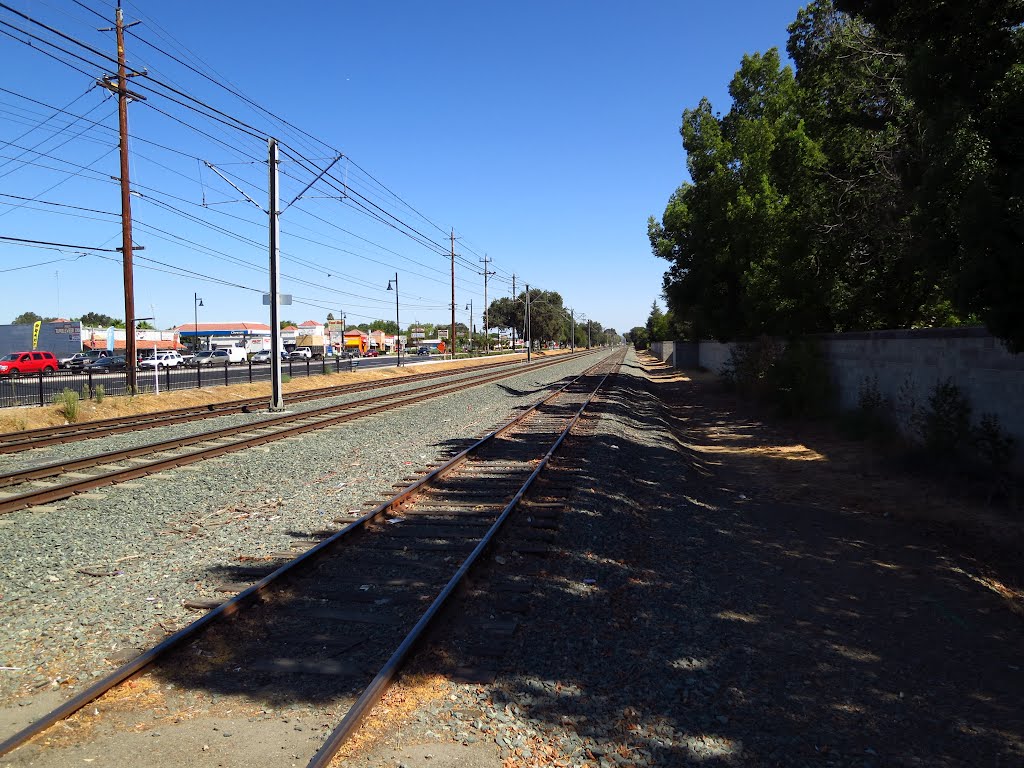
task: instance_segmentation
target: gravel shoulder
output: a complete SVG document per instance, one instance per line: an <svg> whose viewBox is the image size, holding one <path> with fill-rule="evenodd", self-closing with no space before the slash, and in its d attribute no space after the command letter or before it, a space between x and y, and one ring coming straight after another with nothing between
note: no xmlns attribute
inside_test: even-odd
<svg viewBox="0 0 1024 768"><path fill-rule="evenodd" d="M1021 619L1012 600L995 587L974 554L963 553L932 529L887 515L887 503L850 505L844 493L802 494L803 500L783 500L793 488L816 480L791 459L775 457L778 472L752 472L746 454L729 450L743 441L769 448L768 426L738 414L698 385L630 352L613 392L603 399L585 437L566 447L583 474L568 497L555 552L533 576L532 600L493 682L458 683L455 670L479 662L471 650L470 629L459 624L413 664L408 690L415 692L423 674L442 674L431 695L407 711L387 701L378 716L394 718L375 741L349 756L344 765L456 766L458 762L423 756L437 745L491 746L493 766L638 766L727 765L760 766L1018 766L1024 763L1024 677L1020 655ZM470 612L501 609L484 593ZM1001 570L1003 581L1014 584L1015 575Z"/></svg>

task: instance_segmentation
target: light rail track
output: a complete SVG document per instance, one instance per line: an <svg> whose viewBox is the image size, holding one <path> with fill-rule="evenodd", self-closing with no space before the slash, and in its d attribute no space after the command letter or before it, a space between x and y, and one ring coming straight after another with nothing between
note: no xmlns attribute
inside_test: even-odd
<svg viewBox="0 0 1024 768"><path fill-rule="evenodd" d="M0 515L65 499L78 494L272 442L456 392L472 386L479 386L520 374L525 369L515 368L471 374L444 385L429 384L341 405L331 405L299 413L284 414L253 423L238 425L121 450L97 454L73 460L64 460L0 475ZM536 370L565 362L565 358L554 358L532 366Z"/></svg>
<svg viewBox="0 0 1024 768"><path fill-rule="evenodd" d="M10 433L0 433L0 454L13 453L88 439L96 439L123 433L240 413L251 413L266 410L267 396L261 396L199 406L190 406L144 414L48 427ZM385 387L397 386L435 379L451 378L468 373L523 365L522 360L503 361L457 369L412 374L404 377L338 385L290 393L287 398L289 403L303 402L357 393Z"/></svg>
<svg viewBox="0 0 1024 768"><path fill-rule="evenodd" d="M308 700L345 714L307 763L317 768L327 765L390 685L410 653L473 566L491 546L602 385L623 360L622 352L616 353L480 439L341 530L238 594L44 717L0 744L3 756L143 670L166 690L216 692L220 697L252 703L261 700ZM184 717L180 724L162 730L161 747L176 755L172 737L190 726ZM139 765L160 765L161 755L138 755Z"/></svg>

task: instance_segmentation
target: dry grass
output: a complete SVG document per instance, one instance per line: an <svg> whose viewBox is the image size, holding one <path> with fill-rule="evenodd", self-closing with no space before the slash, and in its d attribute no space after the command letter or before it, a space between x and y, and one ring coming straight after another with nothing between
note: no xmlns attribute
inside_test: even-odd
<svg viewBox="0 0 1024 768"><path fill-rule="evenodd" d="M59 749L73 746L91 738L91 734L104 722L107 715L146 711L158 712L167 708L167 701L158 683L146 674L125 681L83 707L66 719L59 722L33 739L39 746Z"/></svg>
<svg viewBox="0 0 1024 768"><path fill-rule="evenodd" d="M106 396L101 403L81 401L77 423L85 423L96 420L151 413L178 408L228 402L233 400L266 396L269 402L271 389L269 382L173 391L127 397ZM334 374L296 377L282 386L285 394L343 384L375 381L388 382L426 371L471 368L492 362L493 358L472 358L472 359L426 365L382 367ZM0 433L10 433L65 424L66 419L58 405L49 405L42 407L10 408L0 411Z"/></svg>
<svg viewBox="0 0 1024 768"><path fill-rule="evenodd" d="M401 680L390 688L363 721L359 729L342 747L331 762L331 766L340 766L346 761L354 759L365 751L378 745L381 740L388 737L400 739L402 726L417 712L430 702L442 699L448 692L447 679L441 675L416 673L403 676Z"/></svg>

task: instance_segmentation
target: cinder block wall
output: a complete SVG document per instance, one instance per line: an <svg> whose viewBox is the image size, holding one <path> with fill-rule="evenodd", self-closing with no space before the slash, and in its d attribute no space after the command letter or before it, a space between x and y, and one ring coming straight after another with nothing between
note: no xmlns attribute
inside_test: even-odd
<svg viewBox="0 0 1024 768"><path fill-rule="evenodd" d="M865 380L877 380L879 390L897 409L906 403L906 395L901 403L901 388L921 405L925 405L937 382L949 379L961 389L972 406L975 422L984 413L995 413L1005 431L1015 436L1020 446L1024 446L1024 355L1009 354L1004 344L980 328L928 329L914 331L885 331L828 335L821 337L839 393L841 408L855 408Z"/></svg>
<svg viewBox="0 0 1024 768"><path fill-rule="evenodd" d="M840 408L855 408L865 380L877 380L878 389L897 411L908 404L908 394L920 405L925 405L937 382L949 379L962 390L972 406L975 424L984 412L996 415L1003 429L1018 441L1017 463L1024 466L1024 354L1014 355L1007 351L1004 344L990 335L982 328L941 328L935 329L884 331L819 335L823 350L830 363L833 379L837 387ZM717 374L728 361L734 344L702 341L699 346L699 364Z"/></svg>

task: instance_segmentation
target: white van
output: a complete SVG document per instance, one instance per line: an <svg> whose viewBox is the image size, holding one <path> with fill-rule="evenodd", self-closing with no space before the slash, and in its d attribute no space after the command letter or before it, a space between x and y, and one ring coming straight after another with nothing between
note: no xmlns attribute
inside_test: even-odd
<svg viewBox="0 0 1024 768"><path fill-rule="evenodd" d="M224 364L245 363L248 359L248 355L246 349L232 344L219 344L215 341L212 346L214 351L217 353L215 362L218 364ZM224 352L227 355L225 359Z"/></svg>

